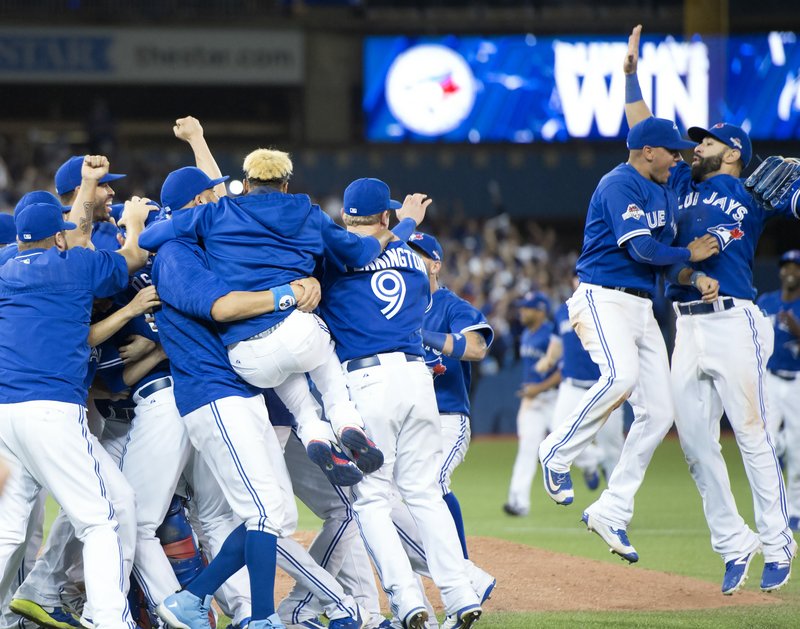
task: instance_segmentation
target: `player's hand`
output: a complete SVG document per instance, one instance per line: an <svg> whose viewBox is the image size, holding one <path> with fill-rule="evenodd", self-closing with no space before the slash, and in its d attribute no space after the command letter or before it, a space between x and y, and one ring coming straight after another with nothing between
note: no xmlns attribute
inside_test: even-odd
<svg viewBox="0 0 800 629"><path fill-rule="evenodd" d="M406 196L402 206L396 213L398 220L402 220L406 218L410 218L414 220L417 225L421 224L425 217L426 211L428 207L431 203L432 199L421 193L416 193Z"/></svg>
<svg viewBox="0 0 800 629"><path fill-rule="evenodd" d="M702 261L710 257L719 253L719 242L717 238L709 233L703 236L695 239L689 243L688 248L690 252L690 261L695 262Z"/></svg>
<svg viewBox="0 0 800 629"><path fill-rule="evenodd" d="M623 70L625 74L635 74L637 70L639 55L640 38L642 27L641 25L635 25L628 40L628 48L623 65Z"/></svg>
<svg viewBox="0 0 800 629"><path fill-rule="evenodd" d="M107 157L100 155L85 155L81 170L81 175L82 179L98 181L107 174L108 174L110 165Z"/></svg>
<svg viewBox="0 0 800 629"><path fill-rule="evenodd" d="M152 312L152 309L160 306L161 302L155 287L151 285L140 290L129 303L128 305L134 317L144 314L148 312Z"/></svg>
<svg viewBox="0 0 800 629"><path fill-rule="evenodd" d="M190 115L176 120L173 129L176 138L191 143L192 141L203 137L203 129L198 120Z"/></svg>
<svg viewBox="0 0 800 629"><path fill-rule="evenodd" d="M294 281L290 283L297 299L296 308L303 312L312 312L318 305L321 299L321 289L319 281L311 276ZM301 290L295 290L298 286Z"/></svg>
<svg viewBox="0 0 800 629"><path fill-rule="evenodd" d="M792 311L780 311L777 316L778 320L787 327L790 333L796 337L800 337L800 320Z"/></svg>
<svg viewBox="0 0 800 629"><path fill-rule="evenodd" d="M706 276L700 276L696 282L696 288L701 294L702 301L709 303L716 301L719 296L719 283L716 279Z"/></svg>
<svg viewBox="0 0 800 629"><path fill-rule="evenodd" d="M539 395L542 391L539 385L535 384L526 384L517 392L517 396L527 400L533 399Z"/></svg>
<svg viewBox="0 0 800 629"><path fill-rule="evenodd" d="M534 368L537 373L544 374L550 370L552 366L546 356L538 360L534 367Z"/></svg>
<svg viewBox="0 0 800 629"><path fill-rule="evenodd" d="M155 349L156 343L146 337L139 335L131 335L127 337L128 343L120 347L119 353L124 363L136 362L148 354Z"/></svg>
<svg viewBox="0 0 800 629"><path fill-rule="evenodd" d="M143 225L151 211L157 211L157 208L153 206L148 198L133 196L130 200L125 202L123 212L118 222L118 226L123 227L129 227L132 225Z"/></svg>

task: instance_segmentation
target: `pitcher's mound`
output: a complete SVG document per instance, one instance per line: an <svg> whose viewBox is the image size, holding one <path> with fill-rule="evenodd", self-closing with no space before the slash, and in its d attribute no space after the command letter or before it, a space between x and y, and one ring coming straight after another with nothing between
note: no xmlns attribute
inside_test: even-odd
<svg viewBox="0 0 800 629"><path fill-rule="evenodd" d="M722 596L718 584L689 577L655 571L623 563L615 564L563 554L489 537L470 537L469 542L471 560L495 576L498 585L486 607L487 611L578 611L629 610L633 611L686 610L775 603L779 600L773 596L750 590L736 593L732 596ZM276 584L276 601L280 601L294 583L279 569ZM435 586L425 578L427 596L438 611L442 611L441 601ZM294 536L306 546L313 538L313 532L300 532ZM379 586L383 606L386 613L386 600Z"/></svg>

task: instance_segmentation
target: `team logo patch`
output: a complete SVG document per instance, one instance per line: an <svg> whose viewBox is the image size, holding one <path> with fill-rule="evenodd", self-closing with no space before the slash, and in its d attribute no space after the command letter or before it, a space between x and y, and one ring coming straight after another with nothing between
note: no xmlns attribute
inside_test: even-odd
<svg viewBox="0 0 800 629"><path fill-rule="evenodd" d="M734 223L732 224L724 224L708 228L707 231L717 237L723 250L732 242L740 240L744 237L745 233L740 223Z"/></svg>
<svg viewBox="0 0 800 629"><path fill-rule="evenodd" d="M644 211L635 204L628 204L626 211L622 215L622 219L626 220L630 218L637 220L644 215Z"/></svg>
<svg viewBox="0 0 800 629"><path fill-rule="evenodd" d="M731 137L730 140L731 144L733 144L735 148L736 148L740 150L742 149L742 142L740 138L736 137Z"/></svg>
<svg viewBox="0 0 800 629"><path fill-rule="evenodd" d="M292 295L284 295L279 302L279 310L285 310L289 308L294 305L295 301Z"/></svg>

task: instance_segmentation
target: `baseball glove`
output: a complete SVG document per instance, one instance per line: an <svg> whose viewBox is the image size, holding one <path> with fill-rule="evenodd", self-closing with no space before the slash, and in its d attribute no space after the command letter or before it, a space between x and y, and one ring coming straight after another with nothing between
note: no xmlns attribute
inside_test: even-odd
<svg viewBox="0 0 800 629"><path fill-rule="evenodd" d="M744 186L754 195L756 199L769 209L779 208L789 201L791 197L800 185L800 161L796 158L784 158L780 156L770 156L760 164L750 177L745 181Z"/></svg>

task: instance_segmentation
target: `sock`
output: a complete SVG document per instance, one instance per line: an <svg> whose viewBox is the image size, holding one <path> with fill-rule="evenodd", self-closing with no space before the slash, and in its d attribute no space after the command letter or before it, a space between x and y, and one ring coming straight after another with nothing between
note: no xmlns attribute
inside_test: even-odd
<svg viewBox="0 0 800 629"><path fill-rule="evenodd" d="M245 565L245 542L247 533L244 523L231 532L217 555L194 580L189 583L186 590L201 599L210 594L214 594L224 582Z"/></svg>
<svg viewBox="0 0 800 629"><path fill-rule="evenodd" d="M276 565L277 537L268 533L259 531L248 531L245 544L245 557L250 579L252 614L252 620L263 620L275 613L274 592Z"/></svg>
<svg viewBox="0 0 800 629"><path fill-rule="evenodd" d="M450 492L442 497L447 505L455 524L462 550L465 559L469 559L466 542L463 519L459 502L455 495L451 492Z"/></svg>

